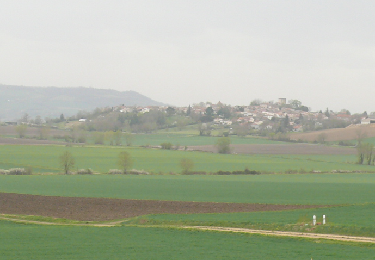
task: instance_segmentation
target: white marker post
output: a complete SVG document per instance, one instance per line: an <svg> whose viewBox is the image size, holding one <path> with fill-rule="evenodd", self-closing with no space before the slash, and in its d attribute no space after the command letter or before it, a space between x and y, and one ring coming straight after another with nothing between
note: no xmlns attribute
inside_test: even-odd
<svg viewBox="0 0 375 260"><path fill-rule="evenodd" d="M327 224L326 223L326 217L327 216L323 215L323 225Z"/></svg>
<svg viewBox="0 0 375 260"><path fill-rule="evenodd" d="M316 223L316 215L313 215L313 224L315 227Z"/></svg>

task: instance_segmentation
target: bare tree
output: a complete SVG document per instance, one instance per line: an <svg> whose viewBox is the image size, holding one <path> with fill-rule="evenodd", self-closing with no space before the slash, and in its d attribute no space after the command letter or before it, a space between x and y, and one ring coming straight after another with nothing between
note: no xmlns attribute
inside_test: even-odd
<svg viewBox="0 0 375 260"><path fill-rule="evenodd" d="M118 146L122 145L122 137L123 135L121 131L119 130L113 133L113 141L114 145Z"/></svg>
<svg viewBox="0 0 375 260"><path fill-rule="evenodd" d="M42 140L47 140L49 136L50 130L49 128L45 127L40 127L38 130L39 135L39 139Z"/></svg>
<svg viewBox="0 0 375 260"><path fill-rule="evenodd" d="M316 141L321 144L324 144L326 142L327 134L325 133L320 133L317 137Z"/></svg>
<svg viewBox="0 0 375 260"><path fill-rule="evenodd" d="M93 134L94 142L95 144L99 144L103 145L104 143L105 137L105 133L101 132L94 132Z"/></svg>
<svg viewBox="0 0 375 260"><path fill-rule="evenodd" d="M37 115L34 121L35 124L38 125L42 125L43 121L42 122L41 116L38 115L38 117Z"/></svg>
<svg viewBox="0 0 375 260"><path fill-rule="evenodd" d="M181 158L180 165L182 169L182 173L184 174L188 174L194 167L194 163L191 159L183 158L182 160Z"/></svg>
<svg viewBox="0 0 375 260"><path fill-rule="evenodd" d="M120 153L118 157L118 163L117 161L118 166L123 170L124 173L128 172L126 171L131 168L133 164L133 160L131 156L128 152L123 151L123 152Z"/></svg>
<svg viewBox="0 0 375 260"><path fill-rule="evenodd" d="M369 165L374 161L373 156L374 145L372 144L366 143L362 143L358 145L357 146L357 152L358 160L358 164L363 164L364 162Z"/></svg>
<svg viewBox="0 0 375 260"><path fill-rule="evenodd" d="M65 151L59 158L60 166L64 169L64 173L67 174L69 173L72 168L73 168L75 164L75 160L72 155L69 151Z"/></svg>
<svg viewBox="0 0 375 260"><path fill-rule="evenodd" d="M367 133L365 132L364 132L362 128L358 128L355 132L356 136L356 138L359 146L362 142L364 138L365 139L367 137Z"/></svg>
<svg viewBox="0 0 375 260"><path fill-rule="evenodd" d="M245 137L249 132L249 125L247 124L243 124L241 125L237 125L234 130L236 135L240 137Z"/></svg>
<svg viewBox="0 0 375 260"><path fill-rule="evenodd" d="M130 133L126 133L125 136L125 141L127 146L131 146L133 143L135 136Z"/></svg>
<svg viewBox="0 0 375 260"><path fill-rule="evenodd" d="M15 131L16 131L19 137L20 138L24 138L26 136L27 126L26 124L22 124L20 125L19 125L15 127Z"/></svg>

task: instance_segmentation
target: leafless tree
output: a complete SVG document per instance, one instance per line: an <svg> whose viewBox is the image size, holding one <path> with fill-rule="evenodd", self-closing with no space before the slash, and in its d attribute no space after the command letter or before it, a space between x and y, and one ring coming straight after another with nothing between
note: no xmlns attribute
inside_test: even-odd
<svg viewBox="0 0 375 260"><path fill-rule="evenodd" d="M65 174L68 174L72 168L73 168L75 164L75 160L72 155L69 151L65 151L59 158L60 165L63 169Z"/></svg>

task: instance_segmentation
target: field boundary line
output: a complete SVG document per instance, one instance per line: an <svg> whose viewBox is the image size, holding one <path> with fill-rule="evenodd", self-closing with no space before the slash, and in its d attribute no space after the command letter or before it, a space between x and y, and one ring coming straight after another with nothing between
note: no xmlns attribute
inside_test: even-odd
<svg viewBox="0 0 375 260"><path fill-rule="evenodd" d="M295 232L281 231L259 230L243 228L226 227L208 226L176 226L152 225L148 226L142 225L134 225L141 227L149 227L170 228L191 229L209 231L227 232L238 233L246 233L266 235L270 236L289 237L307 238L314 239L323 239L343 241L350 242L367 243L371 243L375 244L375 237L361 237L341 235L331 234L311 233ZM0 216L0 220L13 221L11 222L30 224L44 225L61 226L79 226L102 227L109 227L122 226L118 225L124 221L124 220L115 221L101 224L89 223L85 224L65 223L42 221L19 219Z"/></svg>
<svg viewBox="0 0 375 260"><path fill-rule="evenodd" d="M0 216L0 220L12 221L12 222L29 224L46 225L65 226L82 226L101 227L112 227L119 226L120 223L124 221L125 220L110 222L101 224L99 223L86 223L88 224L70 223L72 224L66 223L53 222L43 221L31 220L12 218Z"/></svg>
<svg viewBox="0 0 375 260"><path fill-rule="evenodd" d="M222 227L206 226L177 226L178 228L189 229L194 229L212 231L226 232L243 233L247 233L267 235L273 236L292 237L320 239L337 240L341 241L354 242L371 243L375 243L375 237L361 237L341 235L332 234L310 233L295 232L279 231L257 230L244 228Z"/></svg>

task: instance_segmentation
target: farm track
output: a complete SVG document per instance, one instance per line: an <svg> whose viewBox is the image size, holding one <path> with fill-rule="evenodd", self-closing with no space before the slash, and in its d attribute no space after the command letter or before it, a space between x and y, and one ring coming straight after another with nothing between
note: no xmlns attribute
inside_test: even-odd
<svg viewBox="0 0 375 260"><path fill-rule="evenodd" d="M119 226L120 223L124 221L124 220L105 223L84 223L80 224L74 223L62 223L56 222L40 221L23 219L6 217L0 216L0 220L12 221L12 222L28 224L44 225L61 226L82 226L101 227L110 227Z"/></svg>
<svg viewBox="0 0 375 260"><path fill-rule="evenodd" d="M323 239L343 241L350 242L371 243L375 243L375 238L371 237L360 237L350 236L331 234L309 233L294 232L276 231L261 230L257 230L242 228L221 227L201 226L181 226L178 228L188 229L192 229L210 231L228 232L241 233L245 233L258 234L283 237L311 238L312 239Z"/></svg>
<svg viewBox="0 0 375 260"><path fill-rule="evenodd" d="M369 243L375 243L375 238L371 237L360 237L340 235L330 234L310 233L292 232L280 231L258 230L242 228L224 227L200 226L162 226L158 225L156 226L146 226L142 225L139 227L144 227L148 228L152 227L165 228L171 228L188 229L210 231L240 233L258 234L265 235L280 237L306 238L313 239L324 239L342 241L346 242ZM5 217L0 216L0 220L12 221L12 222L28 224L44 225L61 226L78 226L101 227L112 227L119 226L124 220L117 221L99 224L94 223L80 224L70 224L42 221L36 221Z"/></svg>

